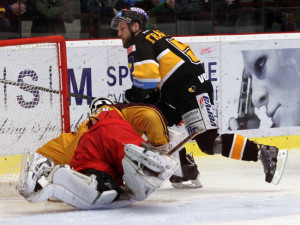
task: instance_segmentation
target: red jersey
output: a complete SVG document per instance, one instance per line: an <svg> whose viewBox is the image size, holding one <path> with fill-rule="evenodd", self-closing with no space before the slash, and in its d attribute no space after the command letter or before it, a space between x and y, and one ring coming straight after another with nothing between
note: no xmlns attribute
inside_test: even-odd
<svg viewBox="0 0 300 225"><path fill-rule="evenodd" d="M141 146L142 142L145 142L141 136L136 132L129 122L125 121L117 111L114 110L110 111L104 111L99 114L98 121L87 132L83 134L75 151L70 164L76 171L79 171L91 168L105 172L112 176L120 186L123 182L122 181L123 171L122 160L125 156L124 147L125 144L133 144Z"/></svg>

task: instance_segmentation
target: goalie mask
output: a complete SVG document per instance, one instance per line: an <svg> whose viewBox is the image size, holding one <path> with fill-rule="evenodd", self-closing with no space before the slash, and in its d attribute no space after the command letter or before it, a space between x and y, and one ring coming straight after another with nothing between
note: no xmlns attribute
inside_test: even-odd
<svg viewBox="0 0 300 225"><path fill-rule="evenodd" d="M132 7L128 10L129 9L123 9L116 14L111 23L111 28L114 30L118 30L118 23L121 19L122 20L128 23L128 24L130 28L131 23L134 22L138 22L140 25L140 27L143 31L146 27L146 25L148 20L148 16L146 12L142 9L137 7Z"/></svg>
<svg viewBox="0 0 300 225"><path fill-rule="evenodd" d="M114 105L114 102L107 98L101 97L97 98L95 98L90 105L89 115L92 116L95 112L98 109L104 105Z"/></svg>

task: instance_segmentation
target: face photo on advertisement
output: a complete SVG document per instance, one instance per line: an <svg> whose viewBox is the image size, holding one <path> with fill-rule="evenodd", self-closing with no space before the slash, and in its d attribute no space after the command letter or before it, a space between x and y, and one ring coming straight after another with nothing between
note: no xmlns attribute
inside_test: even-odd
<svg viewBox="0 0 300 225"><path fill-rule="evenodd" d="M266 116L270 118L273 124L272 127L281 127L300 126L300 48L295 49L282 49L260 50L256 50L242 51L244 66L244 71L249 79L251 80L251 99L252 103L255 108L265 107Z"/></svg>

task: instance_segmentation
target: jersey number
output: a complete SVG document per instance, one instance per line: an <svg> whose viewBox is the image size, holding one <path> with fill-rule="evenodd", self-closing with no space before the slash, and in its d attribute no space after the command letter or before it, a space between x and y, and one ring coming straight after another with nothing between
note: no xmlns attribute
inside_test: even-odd
<svg viewBox="0 0 300 225"><path fill-rule="evenodd" d="M184 44L173 38L171 39L166 39L166 40L181 52L193 63L195 64L199 64L200 62L200 61L194 54L190 48L191 47L187 44Z"/></svg>

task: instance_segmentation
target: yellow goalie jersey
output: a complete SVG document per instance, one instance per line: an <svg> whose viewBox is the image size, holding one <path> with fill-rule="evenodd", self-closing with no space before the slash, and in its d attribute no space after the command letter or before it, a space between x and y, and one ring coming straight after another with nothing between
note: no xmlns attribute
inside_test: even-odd
<svg viewBox="0 0 300 225"><path fill-rule="evenodd" d="M125 104L107 105L103 106L97 110L94 115L87 120L80 124L75 132L63 133L56 138L48 142L43 146L37 150L37 153L50 158L57 164L69 164L73 156L75 150L82 135L89 130L92 125L97 122L97 117L102 111L115 110L127 121L133 126L137 133L141 135L145 134L148 139L148 142L155 146L166 144L169 140L167 127L167 123L161 112L158 109L151 105L135 103L131 103L129 104Z"/></svg>

